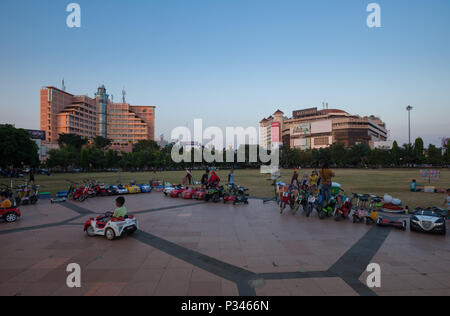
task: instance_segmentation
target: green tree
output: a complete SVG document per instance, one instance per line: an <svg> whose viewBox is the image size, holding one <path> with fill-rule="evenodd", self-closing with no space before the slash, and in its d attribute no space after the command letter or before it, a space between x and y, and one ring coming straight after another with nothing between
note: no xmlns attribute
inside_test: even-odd
<svg viewBox="0 0 450 316"><path fill-rule="evenodd" d="M448 141L446 146L445 148L444 161L446 164L450 164L450 141Z"/></svg>
<svg viewBox="0 0 450 316"><path fill-rule="evenodd" d="M74 134L60 134L58 140L58 144L62 147L72 147L76 149L78 151L80 151L82 147L86 144L87 144L87 139L81 136Z"/></svg>
<svg viewBox="0 0 450 316"><path fill-rule="evenodd" d="M415 159L418 164L423 163L424 159L424 143L422 139L420 137L415 140L414 147Z"/></svg>
<svg viewBox="0 0 450 316"><path fill-rule="evenodd" d="M360 166L362 167L366 165L368 159L371 152L371 150L368 144L366 143L355 144L350 150L350 152L352 159L352 160L355 166Z"/></svg>
<svg viewBox="0 0 450 316"><path fill-rule="evenodd" d="M64 148L50 150L48 153L48 157L46 163L47 166L52 168L57 167L63 168L66 171L68 167L73 166L79 162L79 156L76 151L72 148L62 147Z"/></svg>
<svg viewBox="0 0 450 316"><path fill-rule="evenodd" d="M394 141L392 146L391 153L392 157L392 161L396 166L400 165L401 161L401 150L398 145L397 141Z"/></svg>
<svg viewBox="0 0 450 316"><path fill-rule="evenodd" d="M443 160L442 159L442 150L434 145L432 144L430 144L427 150L427 163L434 165L438 165L442 164Z"/></svg>
<svg viewBox="0 0 450 316"><path fill-rule="evenodd" d="M109 147L111 144L112 143L110 139L102 137L103 136L96 136L94 139L93 143L95 147L96 148L101 150L105 150L105 148Z"/></svg>
<svg viewBox="0 0 450 316"><path fill-rule="evenodd" d="M90 153L88 148L83 148L80 153L79 165L85 170L88 170L90 167Z"/></svg>
<svg viewBox="0 0 450 316"><path fill-rule="evenodd" d="M5 168L10 166L15 167L21 167L25 165L28 165L32 167L37 167L39 164L38 147L36 143L31 139L26 131L22 129L17 129L11 125L0 125L0 152L1 158L0 163L0 167Z"/></svg>
<svg viewBox="0 0 450 316"><path fill-rule="evenodd" d="M110 149L106 152L105 157L105 167L108 168L114 168L118 166L119 166L119 158L115 150Z"/></svg>
<svg viewBox="0 0 450 316"><path fill-rule="evenodd" d="M140 140L140 141L136 143L133 147L133 152L148 151L152 152L153 151L159 151L160 149L160 147L155 141L151 140Z"/></svg>

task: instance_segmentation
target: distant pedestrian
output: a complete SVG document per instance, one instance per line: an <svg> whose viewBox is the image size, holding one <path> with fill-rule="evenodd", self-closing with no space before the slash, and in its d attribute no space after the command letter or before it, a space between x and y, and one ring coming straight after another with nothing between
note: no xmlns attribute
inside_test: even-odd
<svg viewBox="0 0 450 316"><path fill-rule="evenodd" d="M232 168L228 176L228 183L230 184L233 189L235 185L234 175L234 171Z"/></svg>
<svg viewBox="0 0 450 316"><path fill-rule="evenodd" d="M32 182L34 186L35 184L35 179L34 170L32 169L30 169L29 174L29 181L30 185Z"/></svg>
<svg viewBox="0 0 450 316"><path fill-rule="evenodd" d="M190 186L192 183L192 176L191 171L190 169L186 169L186 182L189 183Z"/></svg>

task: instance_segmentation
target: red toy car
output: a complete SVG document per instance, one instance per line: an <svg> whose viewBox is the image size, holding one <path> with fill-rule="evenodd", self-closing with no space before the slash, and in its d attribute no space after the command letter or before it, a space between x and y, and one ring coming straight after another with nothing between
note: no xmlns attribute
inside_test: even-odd
<svg viewBox="0 0 450 316"><path fill-rule="evenodd" d="M199 188L199 189L194 192L193 191L192 198L193 199L199 200L203 200L205 199L206 191L205 189Z"/></svg>
<svg viewBox="0 0 450 316"><path fill-rule="evenodd" d="M180 197L182 193L187 189L184 188L177 188L173 190L168 194L172 197L175 198Z"/></svg>
<svg viewBox="0 0 450 316"><path fill-rule="evenodd" d="M198 188L191 188L184 190L181 194L181 198L186 199L193 199L193 195L200 189Z"/></svg>
<svg viewBox="0 0 450 316"><path fill-rule="evenodd" d="M0 218L4 220L4 221L8 223L12 223L16 221L21 217L21 213L19 209L17 208L12 208L8 209L0 209Z"/></svg>

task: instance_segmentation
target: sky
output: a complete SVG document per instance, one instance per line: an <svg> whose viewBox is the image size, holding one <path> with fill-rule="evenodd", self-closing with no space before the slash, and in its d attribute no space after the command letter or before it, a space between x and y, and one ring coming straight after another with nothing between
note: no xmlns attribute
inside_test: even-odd
<svg viewBox="0 0 450 316"><path fill-rule="evenodd" d="M49 85L60 87L63 77L69 93L93 96L102 83L118 102L124 87L127 92L127 102L136 105L156 105L156 136L164 133L167 140L173 128L187 125L192 128L194 119L202 117L204 126L257 127L260 120L274 113L279 108L290 117L293 110L322 106L322 102L328 102L330 108L339 108L353 114L379 116L385 121L393 139L405 144L408 138L406 106L412 105L412 137L422 137L426 143L440 144L441 137L450 137L450 0L378 0L381 10L381 28L369 28L366 23L368 4L375 1L357 0L103 0L0 0L0 7L0 109L0 123L13 123L18 127L39 129L39 89ZM66 7L71 1L81 5L81 28L68 28Z"/></svg>

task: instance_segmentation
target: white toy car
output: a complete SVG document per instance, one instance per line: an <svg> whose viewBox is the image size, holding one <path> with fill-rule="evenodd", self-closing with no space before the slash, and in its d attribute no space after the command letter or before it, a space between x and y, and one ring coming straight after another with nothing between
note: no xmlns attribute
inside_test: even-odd
<svg viewBox="0 0 450 316"><path fill-rule="evenodd" d="M431 208L430 209L420 210L415 212L415 214L411 217L410 224L410 230L414 232L418 232L435 233L443 235L447 234L446 233L446 219L442 212L438 212Z"/></svg>
<svg viewBox="0 0 450 316"><path fill-rule="evenodd" d="M165 186L162 192L163 192L165 196L169 196L172 191L176 189L181 188L181 186L177 186L167 185L169 186Z"/></svg>
<svg viewBox="0 0 450 316"><path fill-rule="evenodd" d="M92 237L97 236L105 236L108 240L112 240L125 234L130 235L138 230L138 222L136 218L132 215L131 215L124 219L122 218L116 218L112 217L113 213L108 212L104 214L106 215L101 215L96 218L92 218L87 221L84 226L84 230L88 236Z"/></svg>
<svg viewBox="0 0 450 316"><path fill-rule="evenodd" d="M117 191L119 195L128 194L129 192L127 188L121 184L120 183L117 187L118 191Z"/></svg>

